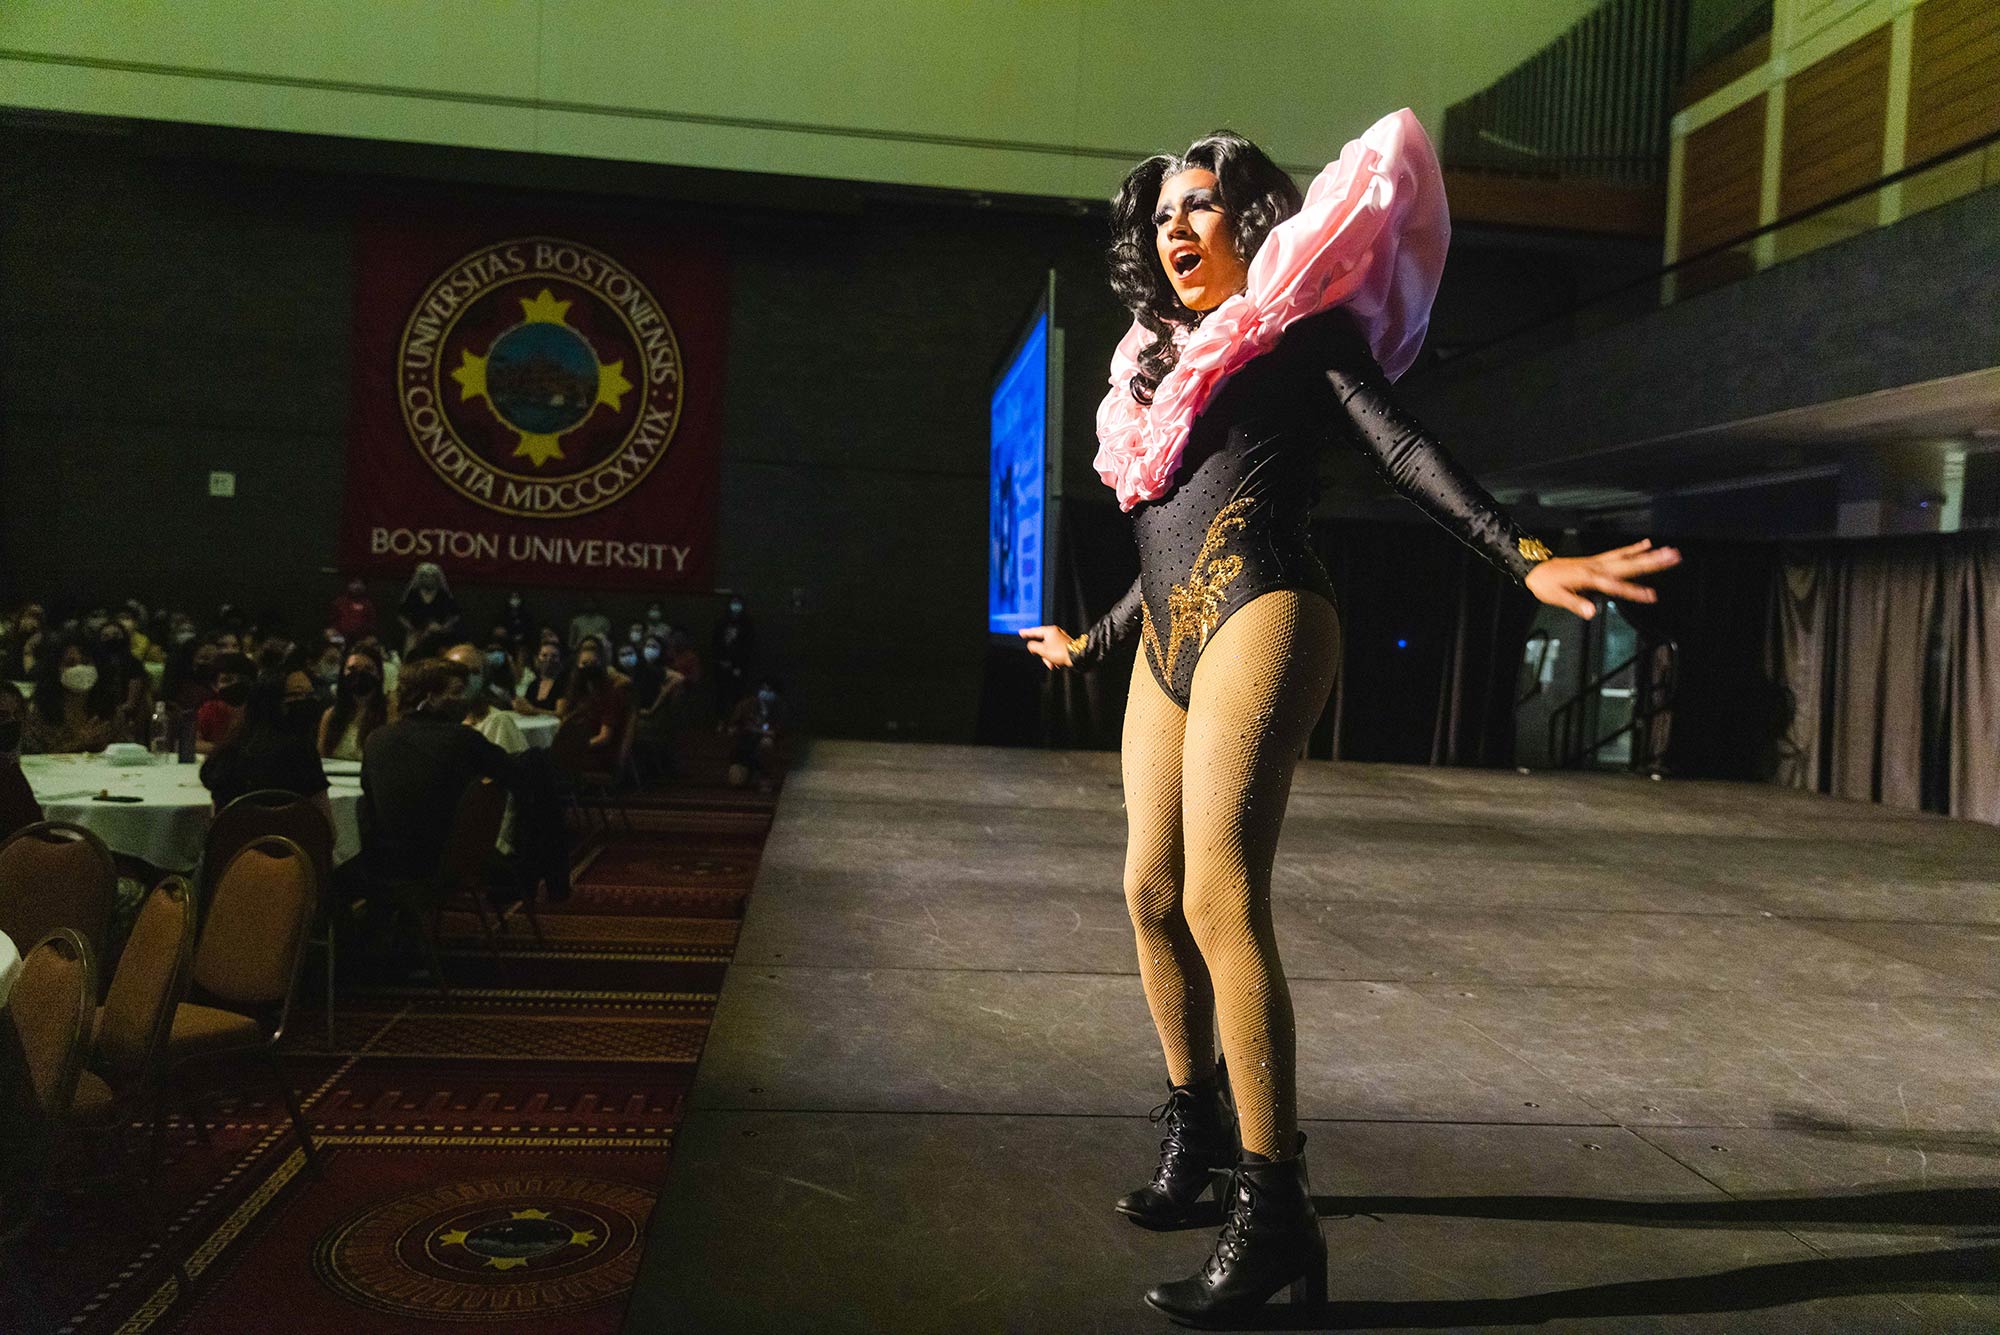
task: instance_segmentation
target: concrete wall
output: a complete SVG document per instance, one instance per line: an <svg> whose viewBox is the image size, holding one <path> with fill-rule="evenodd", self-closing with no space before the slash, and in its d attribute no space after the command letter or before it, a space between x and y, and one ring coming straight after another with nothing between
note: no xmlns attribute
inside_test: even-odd
<svg viewBox="0 0 2000 1335"><path fill-rule="evenodd" d="M1408 376L1401 385L1414 409L1480 471L1543 462L2000 364L2000 189L1990 188L1577 340L1558 330Z"/></svg>
<svg viewBox="0 0 2000 1335"><path fill-rule="evenodd" d="M1272 0L1241 8L1151 0L1069 0L968 4L921 0L860 0L810 5L767 0L707 5L684 0L366 0L304 6L285 0L12 0L0 9L0 101L20 107L483 148L1079 198L1107 196L1133 159L1226 124L1261 141L1281 161L1313 171L1376 117L1408 104L1436 134L1445 106L1495 81L1595 7L1599 0L1524 0L1474 5L1445 0Z"/></svg>

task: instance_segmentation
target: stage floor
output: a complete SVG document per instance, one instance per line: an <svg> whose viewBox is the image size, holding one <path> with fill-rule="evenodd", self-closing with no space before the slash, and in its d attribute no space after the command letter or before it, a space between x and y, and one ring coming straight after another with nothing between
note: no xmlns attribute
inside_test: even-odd
<svg viewBox="0 0 2000 1335"><path fill-rule="evenodd" d="M1300 1113L1332 1263L1329 1310L1306 1317L1274 1301L1266 1329L1543 1327L1587 1331L1996 1330L2000 1311L2000 828L1763 786L1310 761L1296 777L1273 884L1278 931L1298 1021ZM1156 1234L1131 1225L1111 1203L1150 1177L1161 1133L1145 1119L1166 1089L1120 889L1124 825L1116 754L821 741L787 781L648 1242L627 1332L1153 1332L1177 1329L1141 1301L1149 1284L1193 1272L1218 1224Z"/></svg>

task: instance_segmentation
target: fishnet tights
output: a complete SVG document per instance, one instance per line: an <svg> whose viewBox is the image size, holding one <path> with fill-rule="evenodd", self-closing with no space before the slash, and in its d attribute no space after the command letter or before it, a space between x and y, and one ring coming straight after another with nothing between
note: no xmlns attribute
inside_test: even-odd
<svg viewBox="0 0 2000 1335"><path fill-rule="evenodd" d="M1137 656L1124 726L1121 760L1129 830L1124 889L1136 934L1141 977L1173 1085L1203 1079L1214 1070L1213 1031L1219 1025L1244 1149L1271 1157L1287 1157L1295 1147L1295 1030L1290 995L1277 952L1269 898L1270 874L1296 760L1331 688L1339 660L1340 628L1333 605L1317 593L1280 588L1256 596L1233 611L1200 653L1185 712L1155 682L1143 652Z"/></svg>

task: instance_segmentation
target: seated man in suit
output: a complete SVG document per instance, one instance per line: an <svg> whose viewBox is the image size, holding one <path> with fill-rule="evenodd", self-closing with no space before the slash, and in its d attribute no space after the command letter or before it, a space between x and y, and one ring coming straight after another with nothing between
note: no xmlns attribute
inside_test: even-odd
<svg viewBox="0 0 2000 1335"><path fill-rule="evenodd" d="M461 665L439 657L406 663L399 676L400 717L370 733L363 750L359 820L367 871L378 883L404 879L427 880L438 866L461 795L478 777L490 777L513 788L515 768L507 752L464 723L468 671Z"/></svg>

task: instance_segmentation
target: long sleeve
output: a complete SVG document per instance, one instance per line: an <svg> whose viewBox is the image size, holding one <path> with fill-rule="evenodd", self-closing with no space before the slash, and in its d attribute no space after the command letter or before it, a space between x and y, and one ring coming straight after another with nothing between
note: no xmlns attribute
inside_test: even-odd
<svg viewBox="0 0 2000 1335"><path fill-rule="evenodd" d="M1386 377L1351 322L1337 308L1312 321L1324 326L1326 338L1317 344L1315 364L1321 368L1338 404L1337 422L1345 435L1370 458L1385 481L1521 586L1534 565L1551 555L1547 546L1518 526L1463 466L1397 400Z"/></svg>
<svg viewBox="0 0 2000 1335"><path fill-rule="evenodd" d="M1139 577L1135 577L1133 583L1111 608L1082 634L1072 639L1069 644L1072 668L1088 670L1100 663L1116 645L1137 631L1143 611L1143 599Z"/></svg>

